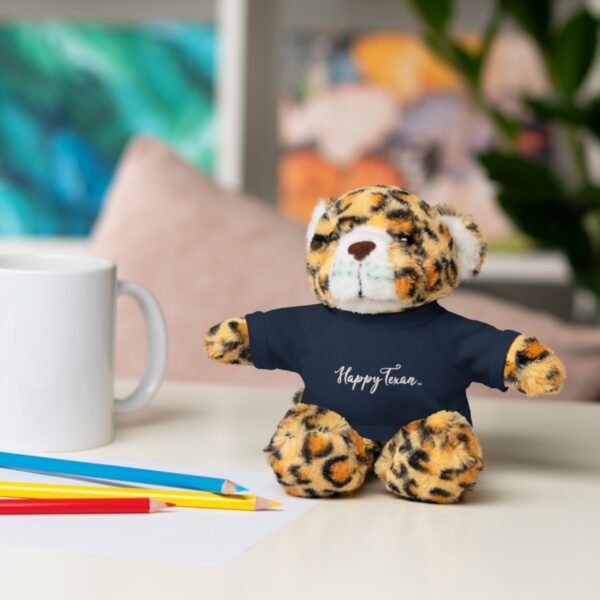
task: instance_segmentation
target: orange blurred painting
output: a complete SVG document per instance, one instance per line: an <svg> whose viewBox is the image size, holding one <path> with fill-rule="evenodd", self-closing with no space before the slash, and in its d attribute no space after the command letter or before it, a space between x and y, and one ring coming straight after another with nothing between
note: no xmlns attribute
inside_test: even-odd
<svg viewBox="0 0 600 600"><path fill-rule="evenodd" d="M477 153L496 145L493 128L471 103L460 76L431 52L417 35L403 33L374 32L369 33L337 35L321 33L296 34L289 40L288 65L279 107L279 139L281 150L279 169L279 204L283 213L305 224L318 198L335 196L355 187L379 183L405 186L418 193L432 204L449 202L472 214L481 225L488 240L500 247L516 233L496 202L494 188L477 162ZM534 96L546 92L547 84L539 58L526 38L517 34L503 34L496 39L485 68L483 86L485 97L520 119L524 152L535 153L542 161L549 150L544 123L531 122L529 115L519 115L519 99L524 93ZM464 45L477 45L477 36L465 35L460 38Z"/></svg>

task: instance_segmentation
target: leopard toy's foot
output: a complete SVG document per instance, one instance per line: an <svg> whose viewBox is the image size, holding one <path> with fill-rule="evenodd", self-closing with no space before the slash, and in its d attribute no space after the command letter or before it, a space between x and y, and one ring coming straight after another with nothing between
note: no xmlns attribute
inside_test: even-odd
<svg viewBox="0 0 600 600"><path fill-rule="evenodd" d="M457 412L439 411L426 418L414 421L404 427L386 443L375 465L375 472L389 491L401 497L419 501L448 504L457 502L462 499L465 493L474 487L478 474L483 468L482 452L479 441L467 420Z"/></svg>
<svg viewBox="0 0 600 600"><path fill-rule="evenodd" d="M353 492L363 484L367 473L374 462L376 447L375 443L360 436L341 415L314 405L299 403L287 412L264 451L278 481L290 495L305 497L328 497L337 494Z"/></svg>

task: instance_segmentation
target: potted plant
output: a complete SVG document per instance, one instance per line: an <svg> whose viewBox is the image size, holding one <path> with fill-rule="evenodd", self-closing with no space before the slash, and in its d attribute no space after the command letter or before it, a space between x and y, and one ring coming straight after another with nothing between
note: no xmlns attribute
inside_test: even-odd
<svg viewBox="0 0 600 600"><path fill-rule="evenodd" d="M500 0L495 4L479 45L465 45L450 30L454 0L406 0L422 24L426 41L436 54L461 74L473 103L489 118L497 132L498 146L478 156L490 179L496 183L499 203L516 225L543 247L558 248L568 257L577 284L593 293L600 320L600 187L592 181L586 156L585 139L600 138L600 95L586 98L580 91L595 58L598 34L598 19L584 7L580 7L560 21L556 18L553 0ZM518 138L521 127L519 120L488 101L482 91L482 75L490 49L504 21L509 19L516 23L536 46L545 68L551 91L544 97L522 97L522 110L549 124L558 140L566 160L550 165L519 152Z"/></svg>

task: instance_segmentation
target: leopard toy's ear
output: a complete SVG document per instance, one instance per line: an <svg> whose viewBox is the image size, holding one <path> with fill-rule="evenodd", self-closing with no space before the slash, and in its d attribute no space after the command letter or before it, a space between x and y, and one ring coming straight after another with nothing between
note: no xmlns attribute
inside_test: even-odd
<svg viewBox="0 0 600 600"><path fill-rule="evenodd" d="M306 238L307 248L310 248L311 241L314 236L319 222L322 216L326 213L328 206L332 199L328 200L320 199L313 210L311 218L306 231Z"/></svg>
<svg viewBox="0 0 600 600"><path fill-rule="evenodd" d="M435 207L442 221L447 228L454 242L456 250L459 281L466 281L476 276L482 268L486 253L486 244L477 225L470 216L449 205L439 205Z"/></svg>

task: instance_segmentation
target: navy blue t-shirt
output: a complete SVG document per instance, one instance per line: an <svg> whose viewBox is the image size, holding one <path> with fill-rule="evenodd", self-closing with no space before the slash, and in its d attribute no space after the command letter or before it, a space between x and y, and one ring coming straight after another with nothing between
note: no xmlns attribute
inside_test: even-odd
<svg viewBox="0 0 600 600"><path fill-rule="evenodd" d="M435 302L397 313L375 314L360 314L329 308L321 304L279 309L247 315L251 356L255 366L262 369L281 369L298 373L304 381L305 389L302 401L335 411L343 416L364 437L377 440L387 440L406 424L441 410L457 411L472 420L465 391L472 381L505 391L503 372L507 351L518 333L510 330L501 331L487 324L459 316L446 310Z"/></svg>

